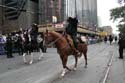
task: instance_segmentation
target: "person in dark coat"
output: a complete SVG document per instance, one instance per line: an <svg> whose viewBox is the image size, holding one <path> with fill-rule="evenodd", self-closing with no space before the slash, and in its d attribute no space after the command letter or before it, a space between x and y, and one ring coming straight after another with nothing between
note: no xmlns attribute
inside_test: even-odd
<svg viewBox="0 0 125 83"><path fill-rule="evenodd" d="M31 31L30 34L31 32L31 37L34 37L31 39L36 40L37 39L38 31L38 25L34 23L33 22Z"/></svg>
<svg viewBox="0 0 125 83"><path fill-rule="evenodd" d="M6 39L6 43L5 47L7 55L7 58L13 58L12 53L12 39L10 34L9 33Z"/></svg>
<svg viewBox="0 0 125 83"><path fill-rule="evenodd" d="M31 38L31 47L33 50L38 51L38 45L37 41L38 31L38 25L34 23L33 22L32 28L30 32Z"/></svg>
<svg viewBox="0 0 125 83"><path fill-rule="evenodd" d="M79 53L77 49L78 44L77 43L77 28L78 22L77 18L75 18L69 17L67 20L68 24L65 30L66 30L66 33L70 35L73 41L74 47L71 46L71 47L78 56L79 56Z"/></svg>
<svg viewBox="0 0 125 83"><path fill-rule="evenodd" d="M115 42L117 42L117 38L118 39L116 35L115 37Z"/></svg>
<svg viewBox="0 0 125 83"><path fill-rule="evenodd" d="M23 41L21 35L21 33L19 33L17 37L17 48L19 55L23 55Z"/></svg>
<svg viewBox="0 0 125 83"><path fill-rule="evenodd" d="M119 47L119 58L122 59L123 59L123 50L125 47L125 34L120 33L119 35L119 39L118 43Z"/></svg>
<svg viewBox="0 0 125 83"><path fill-rule="evenodd" d="M110 46L111 44L113 40L113 39L112 35L109 35L109 38Z"/></svg>
<svg viewBox="0 0 125 83"><path fill-rule="evenodd" d="M104 37L104 42L107 43L107 36Z"/></svg>
<svg viewBox="0 0 125 83"><path fill-rule="evenodd" d="M75 48L77 49L77 37L76 39L77 35L77 28L78 22L77 18L73 18L69 17L67 21L68 21L69 24L68 25L66 28L66 33L67 33L72 37Z"/></svg>

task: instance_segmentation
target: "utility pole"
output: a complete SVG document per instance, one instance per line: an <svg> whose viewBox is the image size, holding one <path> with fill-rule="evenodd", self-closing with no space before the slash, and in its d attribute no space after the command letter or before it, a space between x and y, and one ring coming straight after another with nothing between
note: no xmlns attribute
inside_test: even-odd
<svg viewBox="0 0 125 83"><path fill-rule="evenodd" d="M2 21L1 24L3 28L4 22L4 15L3 11L4 13L3 7L1 7L2 11L1 15L2 13L2 18L1 21ZM3 0L1 1L1 5L3 5Z"/></svg>
<svg viewBox="0 0 125 83"><path fill-rule="evenodd" d="M68 0L67 1L67 17L68 19L68 14L69 8L68 10L69 6L68 8L69 4L68 6L69 3Z"/></svg>
<svg viewBox="0 0 125 83"><path fill-rule="evenodd" d="M77 17L77 4L76 0L75 1L75 17Z"/></svg>
<svg viewBox="0 0 125 83"><path fill-rule="evenodd" d="M82 25L84 25L84 10L83 12L84 8L83 7L84 1L82 0Z"/></svg>
<svg viewBox="0 0 125 83"><path fill-rule="evenodd" d="M54 28L55 26L55 5L54 4L55 0L52 0L52 21Z"/></svg>

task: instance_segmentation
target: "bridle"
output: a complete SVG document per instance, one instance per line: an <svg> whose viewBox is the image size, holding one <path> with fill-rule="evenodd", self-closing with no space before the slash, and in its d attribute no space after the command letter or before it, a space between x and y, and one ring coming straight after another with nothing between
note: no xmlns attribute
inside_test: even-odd
<svg viewBox="0 0 125 83"><path fill-rule="evenodd" d="M63 37L63 35L59 37L55 40L48 44L46 44L46 46L50 46L54 44ZM63 46L60 50L65 48L68 44L67 44ZM47 36L47 41L48 39L48 34Z"/></svg>
<svg viewBox="0 0 125 83"><path fill-rule="evenodd" d="M59 37L55 40L52 42L46 45L49 46L50 46L54 44L64 36L60 36L62 37ZM47 37L48 39L48 36Z"/></svg>

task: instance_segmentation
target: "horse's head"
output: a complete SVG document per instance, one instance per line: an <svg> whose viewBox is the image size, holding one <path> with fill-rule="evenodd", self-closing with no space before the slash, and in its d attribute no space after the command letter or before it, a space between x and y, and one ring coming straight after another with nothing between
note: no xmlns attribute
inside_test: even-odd
<svg viewBox="0 0 125 83"><path fill-rule="evenodd" d="M44 33L44 38L46 46L47 45L52 42L54 41L54 37L53 37L52 33L47 31L48 32Z"/></svg>

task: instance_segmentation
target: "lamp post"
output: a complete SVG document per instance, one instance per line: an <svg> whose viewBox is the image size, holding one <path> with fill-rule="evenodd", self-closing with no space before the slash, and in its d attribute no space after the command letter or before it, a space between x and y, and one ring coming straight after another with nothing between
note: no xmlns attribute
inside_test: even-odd
<svg viewBox="0 0 125 83"><path fill-rule="evenodd" d="M54 4L55 0L52 0L52 22L54 27L55 27L56 19L55 13L55 9Z"/></svg>
<svg viewBox="0 0 125 83"><path fill-rule="evenodd" d="M2 6L1 9L2 14L1 12L2 15L1 22L2 28L4 24L4 15L3 17L4 13L3 14L4 11ZM3 5L3 0L1 1L1 5Z"/></svg>
<svg viewBox="0 0 125 83"><path fill-rule="evenodd" d="M94 25L95 31L95 35L97 30L97 25L96 24Z"/></svg>
<svg viewBox="0 0 125 83"><path fill-rule="evenodd" d="M84 1L82 0L82 23L80 24L84 25L84 21L83 23L84 19L84 10L83 12L84 8L83 10Z"/></svg>
<svg viewBox="0 0 125 83"><path fill-rule="evenodd" d="M76 0L75 1L75 15L77 18L77 5Z"/></svg>
<svg viewBox="0 0 125 83"><path fill-rule="evenodd" d="M67 0L66 4L67 8L67 11L66 18L68 18L68 14L69 8L68 10L69 6L68 8L69 4L68 6L69 3L68 0Z"/></svg>

